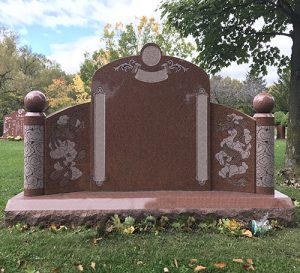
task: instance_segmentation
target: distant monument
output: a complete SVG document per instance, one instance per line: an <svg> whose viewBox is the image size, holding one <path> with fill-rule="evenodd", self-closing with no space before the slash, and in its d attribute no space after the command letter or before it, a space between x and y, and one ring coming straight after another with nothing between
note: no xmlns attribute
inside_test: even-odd
<svg viewBox="0 0 300 273"><path fill-rule="evenodd" d="M208 75L199 67L184 60L163 55L159 47L153 43L144 45L140 56L132 56L115 61L97 70L92 79L92 101L65 109L46 117L43 112L46 105L46 98L40 91L31 91L25 98L25 106L28 111L25 116L24 127L24 192L9 200L5 212L7 224L23 221L33 224L55 222L95 223L101 218L113 213L136 215L141 214L195 213L202 217L211 214L223 217L244 217L248 219L258 218L268 212L270 217L291 221L293 217L293 204L289 197L274 191L274 118L271 113L275 101L268 93L261 93L254 100L254 108L257 113L253 118L241 112L219 104L210 103L210 84Z"/></svg>
<svg viewBox="0 0 300 273"><path fill-rule="evenodd" d="M0 138L5 139L9 137L13 137L14 138L19 136L23 138L24 136L23 132L24 122L25 113L26 113L24 109L18 109L18 111L16 111L4 116L3 119L3 136Z"/></svg>

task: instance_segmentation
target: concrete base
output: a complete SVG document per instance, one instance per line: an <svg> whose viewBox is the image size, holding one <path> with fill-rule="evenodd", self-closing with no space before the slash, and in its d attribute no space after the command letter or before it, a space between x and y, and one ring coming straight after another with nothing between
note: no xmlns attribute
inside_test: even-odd
<svg viewBox="0 0 300 273"><path fill-rule="evenodd" d="M153 191L151 192L79 192L28 197L21 193L10 199L7 204L5 211L5 221L6 225L12 225L21 222L25 222L31 225L47 225L52 223L59 224L76 224L95 225L100 222L105 221L113 214L118 214L121 216L130 215L136 218L141 218L147 215L152 215L157 217L161 215L168 215L171 219L176 217L180 214L186 214L193 215L199 219L208 218L219 218L226 217L239 219L244 221L248 221L252 219L261 219L267 212L270 219L276 219L287 224L292 223L294 219L294 207L291 199L287 196L277 191L272 195L253 194L247 193L216 191L203 192L181 191Z"/></svg>

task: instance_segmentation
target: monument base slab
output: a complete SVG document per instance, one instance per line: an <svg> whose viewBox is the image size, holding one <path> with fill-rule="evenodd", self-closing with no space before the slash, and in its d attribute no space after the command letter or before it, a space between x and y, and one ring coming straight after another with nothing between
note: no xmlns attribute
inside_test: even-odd
<svg viewBox="0 0 300 273"><path fill-rule="evenodd" d="M158 217L162 215L167 215L171 219L176 218L180 215L193 215L196 219L214 218L216 219L225 217L238 219L243 221L258 220L268 213L268 219L276 219L285 224L291 224L294 219L294 207L291 199L287 196L277 191L272 195L267 195L235 192L215 191L152 191L148 192L79 192L67 193L29 197L24 196L23 192L10 199L7 204L5 211L5 224L9 226L20 222L24 222L30 225L68 224L83 225L96 225L100 222L106 221L111 215L116 214L120 216L127 216L129 215L138 219L151 215Z"/></svg>

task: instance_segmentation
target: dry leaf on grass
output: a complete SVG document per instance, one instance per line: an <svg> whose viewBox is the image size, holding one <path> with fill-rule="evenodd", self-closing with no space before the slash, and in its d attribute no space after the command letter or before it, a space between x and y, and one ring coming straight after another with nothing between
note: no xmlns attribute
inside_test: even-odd
<svg viewBox="0 0 300 273"><path fill-rule="evenodd" d="M60 268L58 267L54 268L53 268L52 272L56 272L54 273L60 272Z"/></svg>
<svg viewBox="0 0 300 273"><path fill-rule="evenodd" d="M58 230L58 229L55 224L51 224L49 228L51 232L57 232Z"/></svg>
<svg viewBox="0 0 300 273"><path fill-rule="evenodd" d="M95 262L91 262L90 266L94 271L96 267L96 263Z"/></svg>
<svg viewBox="0 0 300 273"><path fill-rule="evenodd" d="M238 263L244 263L243 259L233 259L233 262Z"/></svg>
<svg viewBox="0 0 300 273"><path fill-rule="evenodd" d="M102 241L102 238L94 238L92 241L93 244L96 245L100 242L101 239Z"/></svg>
<svg viewBox="0 0 300 273"><path fill-rule="evenodd" d="M246 230L241 234L246 237L252 238L253 236L252 232L250 230Z"/></svg>
<svg viewBox="0 0 300 273"><path fill-rule="evenodd" d="M190 259L188 266L191 267L195 266L198 261L197 259Z"/></svg>
<svg viewBox="0 0 300 273"><path fill-rule="evenodd" d="M251 264L244 264L243 267L245 270L250 271L250 270L254 271L255 269L253 265Z"/></svg>
<svg viewBox="0 0 300 273"><path fill-rule="evenodd" d="M199 272L206 269L207 268L201 265L197 265L194 270L194 272Z"/></svg>
<svg viewBox="0 0 300 273"><path fill-rule="evenodd" d="M137 265L143 265L143 261L137 261Z"/></svg>
<svg viewBox="0 0 300 273"><path fill-rule="evenodd" d="M5 269L4 268L0 268L0 272L3 273L5 272Z"/></svg>
<svg viewBox="0 0 300 273"><path fill-rule="evenodd" d="M253 265L253 259L248 259L246 260L249 265Z"/></svg>
<svg viewBox="0 0 300 273"><path fill-rule="evenodd" d="M177 269L178 267L178 263L177 259L174 259L174 264Z"/></svg>
<svg viewBox="0 0 300 273"><path fill-rule="evenodd" d="M170 272L168 268L166 266L163 270L164 273L169 273Z"/></svg>
<svg viewBox="0 0 300 273"><path fill-rule="evenodd" d="M222 268L226 267L227 264L223 262L218 262L220 263L215 263L214 266L216 268Z"/></svg>
<svg viewBox="0 0 300 273"><path fill-rule="evenodd" d="M83 266L80 264L77 266L77 269L81 272L85 271L84 270Z"/></svg>

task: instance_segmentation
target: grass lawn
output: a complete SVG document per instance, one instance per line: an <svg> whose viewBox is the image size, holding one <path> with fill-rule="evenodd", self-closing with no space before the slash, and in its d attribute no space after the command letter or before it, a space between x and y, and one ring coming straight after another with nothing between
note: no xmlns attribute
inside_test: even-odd
<svg viewBox="0 0 300 273"><path fill-rule="evenodd" d="M240 264L232 262L232 258L253 259L256 272L300 273L300 228L286 228L269 234L261 238L237 238L211 232L174 232L154 234L113 235L97 240L97 244L92 243L97 236L96 230L82 227L58 232L52 232L47 229L43 230L36 228L25 231L15 228L9 229L0 225L0 272L22 273L81 272L162 272L165 267L171 272L195 272L188 265L191 258L198 259L198 263L208 268L204 271L199 272L246 272ZM19 142L0 142L0 221L3 222L3 211L8 199L22 190L23 176L23 144ZM277 141L275 146L276 150L276 169L283 167L285 141ZM276 187L296 199L300 201L300 191L281 186ZM227 265L222 269L215 268L212 264L223 261ZM96 271L90 266L91 262L95 263ZM298 222L300 218L299 209L297 209ZM175 266L174 258L179 266Z"/></svg>

